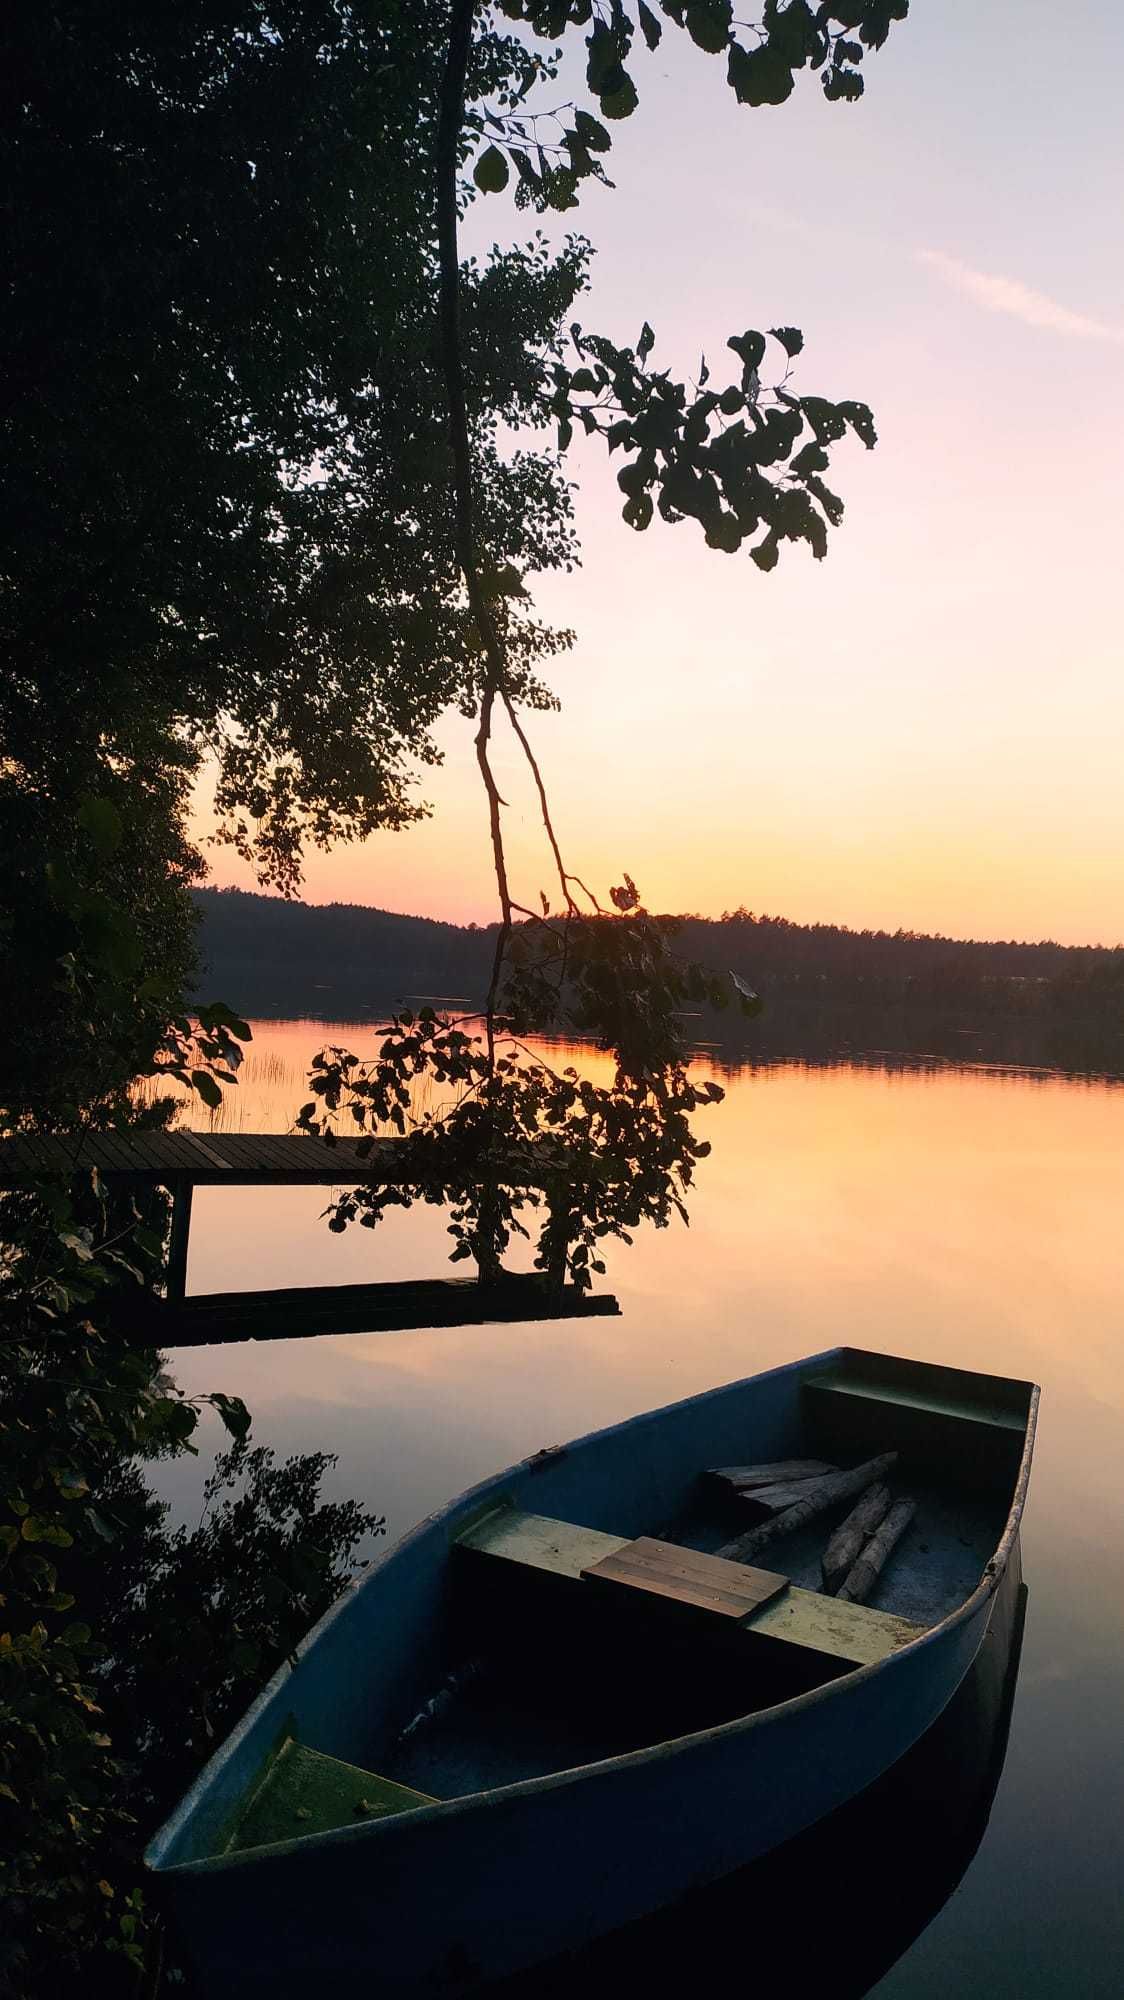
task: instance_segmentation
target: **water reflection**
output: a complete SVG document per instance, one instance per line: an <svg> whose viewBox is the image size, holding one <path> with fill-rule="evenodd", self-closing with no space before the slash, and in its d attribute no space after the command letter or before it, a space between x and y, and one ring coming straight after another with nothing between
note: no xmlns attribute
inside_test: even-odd
<svg viewBox="0 0 1124 2000"><path fill-rule="evenodd" d="M612 1254L605 1286L621 1298L621 1319L265 1343L181 1352L174 1368L184 1386L243 1394L255 1414L256 1436L280 1449L338 1451L332 1487L388 1514L395 1534L466 1486L539 1447L841 1340L1041 1381L1044 1394L1023 1556L1034 1599L1007 1768L980 1854L951 1901L879 1987L880 2000L948 2000L948 1995L1116 1997L1124 1988L1124 1931L1119 1922L1119 1803L1124 1794L1124 1341L1124 1268L1119 1247L1124 1194L1124 1102L1116 1084L1022 1070L905 1063L884 1053L827 1067L802 1061L719 1073L729 1097L707 1120L716 1150L701 1169L689 1229L668 1229ZM431 1210L390 1218L374 1233L326 1234L323 1190L198 1190L188 1284L195 1291L448 1275L442 1217ZM305 1061L323 1040L363 1047L370 1026L258 1023L255 1054L284 1066L277 1092L264 1071L242 1084L241 1129L285 1129L301 1097ZM180 1513L195 1518L204 1465L181 1461L160 1469L161 1487Z"/></svg>

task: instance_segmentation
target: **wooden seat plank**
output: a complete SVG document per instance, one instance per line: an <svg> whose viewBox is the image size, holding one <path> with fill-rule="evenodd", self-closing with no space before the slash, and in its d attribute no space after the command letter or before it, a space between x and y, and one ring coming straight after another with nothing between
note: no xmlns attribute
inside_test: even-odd
<svg viewBox="0 0 1124 2000"><path fill-rule="evenodd" d="M739 1629L749 1639L758 1636L851 1666L870 1664L885 1658L921 1635L925 1628L898 1616L791 1585L745 1618ZM631 1539L501 1505L466 1527L457 1538L458 1559L474 1559L552 1575L574 1591L587 1589L582 1572L609 1556L627 1548Z"/></svg>
<svg viewBox="0 0 1124 2000"><path fill-rule="evenodd" d="M597 1559L580 1572L585 1580L677 1604L693 1612L704 1612L740 1622L789 1587L789 1578L643 1536Z"/></svg>

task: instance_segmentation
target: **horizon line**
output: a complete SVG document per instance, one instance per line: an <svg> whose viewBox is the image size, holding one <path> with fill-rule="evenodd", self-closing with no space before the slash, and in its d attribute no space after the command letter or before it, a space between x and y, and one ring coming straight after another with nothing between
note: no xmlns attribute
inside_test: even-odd
<svg viewBox="0 0 1124 2000"><path fill-rule="evenodd" d="M745 922L783 924L798 930L826 929L850 935L921 940L985 948L1008 946L1024 949L1051 947L1057 951L1114 953L1124 950L1124 940L1109 944L1101 942L1063 943L1052 937L1023 938L1007 937L974 938L899 926L892 931L883 925L857 925L843 921L822 919L800 920L765 911L753 912L740 908L714 917L698 911L645 911L649 916L717 925L740 918ZM231 895L307 910L355 910L414 922L431 923L466 932L488 932L498 929L498 919L464 920L336 898L325 901L310 901L260 887L247 890L235 884L193 883L192 894ZM552 918L565 914L561 911L551 911ZM601 913L607 916L618 914L610 911Z"/></svg>

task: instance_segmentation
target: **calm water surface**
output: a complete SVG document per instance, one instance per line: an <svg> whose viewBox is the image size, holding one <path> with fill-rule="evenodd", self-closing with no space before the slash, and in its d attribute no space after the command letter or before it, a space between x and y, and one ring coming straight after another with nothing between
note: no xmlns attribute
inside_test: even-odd
<svg viewBox="0 0 1124 2000"><path fill-rule="evenodd" d="M622 1303L622 1318L265 1343L179 1352L174 1372L187 1390L221 1388L247 1398L258 1438L284 1452L327 1448L340 1457L329 1485L386 1513L394 1536L466 1486L539 1447L840 1341L1038 1380L1044 1398L1022 1551L1030 1604L1007 1763L988 1830L959 1890L875 1992L889 2000L970 1995L1120 1996L1124 1979L1124 1083L881 1061L875 1056L831 1068L787 1064L718 1072L728 1098L708 1119L715 1154L702 1167L689 1230L678 1226L611 1254L607 1281ZM374 1233L326 1234L323 1189L197 1190L188 1288L199 1291L444 1274L447 1242L436 1211L391 1217ZM219 1117L222 1129L285 1130L302 1098L305 1062L327 1040L363 1051L370 1030L347 1024L260 1022L235 1105ZM197 1510L201 1460L168 1467L160 1485L178 1513ZM823 1987L830 1994L830 1939L823 1939Z"/></svg>

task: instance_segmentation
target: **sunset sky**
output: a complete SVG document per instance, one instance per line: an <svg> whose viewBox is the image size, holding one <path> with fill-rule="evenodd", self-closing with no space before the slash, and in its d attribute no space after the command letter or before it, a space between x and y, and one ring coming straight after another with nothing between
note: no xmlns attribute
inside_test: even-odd
<svg viewBox="0 0 1124 2000"><path fill-rule="evenodd" d="M787 322L805 330L796 389L869 401L880 446L838 454L831 481L848 505L824 563L787 545L774 574L706 548L694 522L636 535L620 521L615 476L599 450L578 458L583 569L536 591L544 615L578 630L578 646L553 669L563 714L532 720L569 865L601 888L629 869L651 907L716 913L739 904L807 920L1083 942L1124 940L1124 704L1120 460L1124 412L1121 73L1124 13L1109 0L915 0L911 17L867 63L867 93L857 106L825 104L810 77L784 108L738 108L718 64L669 27L658 54L635 53L640 111L614 130L613 191L587 190L576 216L549 218L557 238L573 221L596 245L593 294L580 308L584 325L633 342L645 317L656 330L655 365L694 375L701 348L723 374L727 334ZM424 782L436 816L426 827L309 859L305 892L311 901L346 900L464 920L494 915L485 814L466 723L442 729L447 765ZM496 750L520 901L551 885L531 798L509 743ZM500 237L529 231L504 197L490 197L473 224ZM249 875L218 849L212 879L252 886Z"/></svg>

